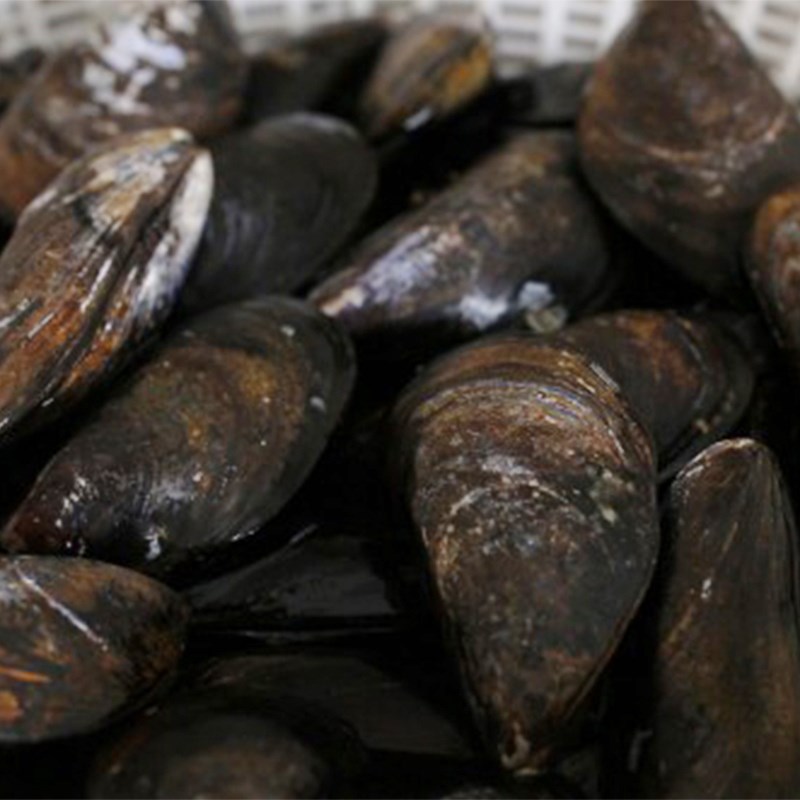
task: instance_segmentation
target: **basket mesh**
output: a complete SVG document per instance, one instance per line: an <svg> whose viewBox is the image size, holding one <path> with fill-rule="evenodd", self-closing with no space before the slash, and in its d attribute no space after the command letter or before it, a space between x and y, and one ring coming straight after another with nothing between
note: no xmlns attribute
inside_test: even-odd
<svg viewBox="0 0 800 800"><path fill-rule="evenodd" d="M272 38L341 19L375 13L401 17L416 11L442 10L448 13L470 15L482 12L496 32L499 56L506 61L522 63L591 59L603 50L632 13L636 0L229 0L236 23L246 48L252 53ZM794 100L800 99L800 3L795 0L717 0L713 3L722 11L769 70L777 84ZM120 3L79 0L0 0L0 55L9 55L29 45L51 47L78 40L95 21L119 12Z"/></svg>

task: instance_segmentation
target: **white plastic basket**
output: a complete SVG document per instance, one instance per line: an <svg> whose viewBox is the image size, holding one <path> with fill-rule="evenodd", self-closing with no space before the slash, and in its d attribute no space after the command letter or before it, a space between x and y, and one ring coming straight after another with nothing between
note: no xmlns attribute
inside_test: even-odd
<svg viewBox="0 0 800 800"><path fill-rule="evenodd" d="M251 53L276 36L303 31L321 24L374 13L402 17L415 12L441 10L453 15L483 13L496 33L499 56L508 62L547 63L563 60L589 60L602 51L630 16L637 0L228 0L245 46ZM714 4L721 10L769 70L777 84L795 101L800 100L800 0L714 0ZM9 55L29 45L51 47L81 39L90 25L120 10L118 3L81 0L0 0L0 55Z"/></svg>

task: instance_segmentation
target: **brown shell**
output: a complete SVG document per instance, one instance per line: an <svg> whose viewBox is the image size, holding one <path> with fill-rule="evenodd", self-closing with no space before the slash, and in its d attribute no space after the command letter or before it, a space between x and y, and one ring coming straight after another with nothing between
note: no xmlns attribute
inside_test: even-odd
<svg viewBox="0 0 800 800"><path fill-rule="evenodd" d="M151 579L131 571L97 562L46 557L0 557L0 743L27 743L85 733L111 721L142 703L175 667L182 651L188 610L178 596Z"/></svg>
<svg viewBox="0 0 800 800"><path fill-rule="evenodd" d="M89 798L248 798L306 798L352 796L346 786L363 769L366 757L352 728L314 706L287 703L244 685L211 692L187 692L170 700L154 714L144 715L127 731L100 752L89 779Z"/></svg>
<svg viewBox="0 0 800 800"><path fill-rule="evenodd" d="M712 7L689 0L643 3L635 17L596 66L587 91L579 125L583 163L589 181L619 220L671 265L716 294L729 294L742 288L738 259L743 237L753 211L763 197L800 176L800 128L794 112L722 17Z"/></svg>
<svg viewBox="0 0 800 800"><path fill-rule="evenodd" d="M769 450L750 439L722 441L705 450L678 475L670 491L664 553L657 577L654 667L651 679L652 706L642 728L650 732L642 752L640 797L797 797L800 789L800 624L798 620L798 539L791 509L777 464Z"/></svg>
<svg viewBox="0 0 800 800"><path fill-rule="evenodd" d="M372 138L380 138L405 129L413 129L432 120L446 117L479 95L489 84L492 74L492 47L490 38L480 26L468 26L444 17L417 17L395 33L382 52L361 98L360 117L366 134Z"/></svg>
<svg viewBox="0 0 800 800"><path fill-rule="evenodd" d="M672 474L708 444L728 433L747 409L753 392L754 373L744 351L729 333L709 321L668 311L645 311L614 312L582 320L554 335L553 340L579 350L600 366L618 383L640 419L653 437L662 477Z"/></svg>
<svg viewBox="0 0 800 800"><path fill-rule="evenodd" d="M398 483L404 487L410 512L425 548L445 630L476 719L490 751L506 769L519 773L541 770L568 736L568 729L617 646L648 585L658 549L653 453L649 438L610 379L584 357L572 351L539 343L533 335L498 336L439 359L401 398L395 411Z"/></svg>
<svg viewBox="0 0 800 800"><path fill-rule="evenodd" d="M213 177L209 154L195 146L185 130L160 129L127 135L73 163L26 209L0 259L0 435L6 435L30 416L54 415L116 372L129 355L166 318L183 283L201 234L211 197Z"/></svg>
<svg viewBox="0 0 800 800"><path fill-rule="evenodd" d="M532 315L560 304L573 313L595 293L606 275L607 253L598 210L576 177L575 139L567 132L519 133L468 171L458 182L419 209L389 222L343 258L344 268L315 289L310 299L325 313L341 321L355 337L383 356L390 347L405 353L409 346L434 350L444 344L467 339L526 313Z"/></svg>
<svg viewBox="0 0 800 800"><path fill-rule="evenodd" d="M273 297L223 307L198 318L173 335L52 459L0 537L4 546L12 551L77 554L113 561L176 580L197 580L277 512L300 485L318 457L348 397L353 378L352 354L348 342L336 325L299 302Z"/></svg>
<svg viewBox="0 0 800 800"><path fill-rule="evenodd" d="M797 260L800 255L800 185L794 185L767 198L758 210L750 237L747 258L748 275L764 312L779 342L790 354L794 365L799 364L800 352L800 275L796 268Z"/></svg>
<svg viewBox="0 0 800 800"><path fill-rule="evenodd" d="M239 113L246 67L223 3L190 0L141 5L96 31L88 41L79 43L52 57L18 96L0 122L0 213L14 218L69 162L99 144L126 132L166 126L181 127L202 138L228 129Z"/></svg>

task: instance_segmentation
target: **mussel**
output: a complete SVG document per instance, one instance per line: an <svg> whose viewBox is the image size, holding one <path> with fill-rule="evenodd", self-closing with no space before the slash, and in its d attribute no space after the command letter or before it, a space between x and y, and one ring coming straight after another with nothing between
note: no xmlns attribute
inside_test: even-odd
<svg viewBox="0 0 800 800"><path fill-rule="evenodd" d="M507 107L506 95L499 89L486 92L480 99L464 109L444 119L393 137L377 148L380 168L379 190L364 227L365 231L372 231L405 212L420 207L437 194L453 185L463 173L503 143L506 131L502 123Z"/></svg>
<svg viewBox="0 0 800 800"><path fill-rule="evenodd" d="M388 34L386 24L378 18L357 19L320 26L307 34L279 42L251 59L244 113L247 120L253 123L276 115L300 111L324 111L347 119L355 114L355 103Z"/></svg>
<svg viewBox="0 0 800 800"><path fill-rule="evenodd" d="M654 584L653 611L648 625L653 640L651 665L643 643L636 651L640 658L634 667L649 688L648 701L639 705L640 754L635 766L638 779L637 797L796 797L800 789L800 625L797 606L799 584L797 531L780 472L770 451L752 439L717 442L698 456L678 475L670 491L663 555Z"/></svg>
<svg viewBox="0 0 800 800"><path fill-rule="evenodd" d="M198 580L209 570L216 569L279 511L309 473L346 401L353 379L353 360L348 340L335 324L297 301L267 297L215 309L178 330L51 460L0 536L1 544L11 551L86 555L127 565L178 582Z"/></svg>
<svg viewBox="0 0 800 800"><path fill-rule="evenodd" d="M749 276L757 297L779 343L788 354L796 381L800 377L800 295L800 277L796 271L797 258L800 251L798 244L798 231L800 227L800 185L794 185L767 198L758 209L748 245L746 262Z"/></svg>
<svg viewBox="0 0 800 800"><path fill-rule="evenodd" d="M508 124L528 127L557 126L573 126L577 120L585 87L592 70L592 64L585 62L563 62L552 65L530 69L504 78L501 82L501 90L507 99L508 107L505 117Z"/></svg>
<svg viewBox="0 0 800 800"><path fill-rule="evenodd" d="M450 684L450 678L433 647L422 641L412 640L381 651L374 646L368 651L330 648L325 650L287 650L264 654L240 655L213 659L200 667L193 681L198 688L215 692L242 685L265 696L294 704L310 704L351 725L369 751L444 757L458 764L467 764L475 755L462 721L460 706Z"/></svg>
<svg viewBox="0 0 800 800"><path fill-rule="evenodd" d="M325 313L341 321L363 346L384 356L416 349L436 350L447 344L466 339L524 315L544 329L562 324L566 317L597 297L607 275L607 257L602 224L592 199L586 193L577 175L574 138L567 132L524 132L517 134L467 172L458 182L417 210L393 220L343 257L344 268L316 287L310 300Z"/></svg>
<svg viewBox="0 0 800 800"><path fill-rule="evenodd" d="M177 129L157 129L123 136L73 163L25 210L0 260L0 436L60 411L82 397L91 388L113 376L134 350L165 320L184 281L203 228L212 192L213 172L208 153L194 145L189 134Z"/></svg>
<svg viewBox="0 0 800 800"><path fill-rule="evenodd" d="M351 796L352 790L347 788L364 767L365 755L353 729L342 721L309 704L288 703L242 685L209 692L189 691L170 700L154 714L144 716L100 753L89 776L89 798L254 798L304 798Z"/></svg>
<svg viewBox="0 0 800 800"><path fill-rule="evenodd" d="M212 148L217 182L207 225L198 256L181 297L182 310L189 313L263 293L291 293L307 282L353 231L373 197L377 178L376 159L351 125L322 115L300 113L269 120L221 141Z"/></svg>
<svg viewBox="0 0 800 800"><path fill-rule="evenodd" d="M41 66L45 57L44 52L37 48L29 48L22 51L12 58L0 60L0 116L6 108L30 78Z"/></svg>
<svg viewBox="0 0 800 800"><path fill-rule="evenodd" d="M380 531L355 531L330 525L320 514L299 515L298 523L307 522L288 543L276 551L242 567L191 587L186 596L193 609L193 624L208 630L239 633L274 640L319 639L394 630L402 624L402 608L393 586L402 567L397 561L387 563L392 550L377 540Z"/></svg>
<svg viewBox="0 0 800 800"><path fill-rule="evenodd" d="M755 377L748 355L733 333L701 316L667 311L642 310L607 313L582 320L553 335L553 341L578 349L603 368L620 386L631 405L653 437L662 478L671 475L707 445L730 432L748 407L753 391Z"/></svg>
<svg viewBox="0 0 800 800"><path fill-rule="evenodd" d="M469 103L488 87L492 77L493 57L491 40L482 23L470 25L440 16L416 17L395 33L384 47L362 96L360 106L360 120L368 138L379 139L404 130L417 128L434 120L443 118Z"/></svg>
<svg viewBox="0 0 800 800"><path fill-rule="evenodd" d="M597 64L589 84L579 122L582 159L588 180L620 221L677 270L714 293L733 300L746 288L739 266L740 247L754 209L765 196L800 177L800 125L794 108L784 99L718 12L693 0L642 3L635 17Z"/></svg>
<svg viewBox="0 0 800 800"><path fill-rule="evenodd" d="M97 30L89 41L75 45L52 57L19 94L0 122L0 214L14 218L70 161L122 133L166 126L181 127L203 138L223 131L234 122L240 110L245 63L224 4L192 0L128 7L126 15Z"/></svg>
<svg viewBox="0 0 800 800"><path fill-rule="evenodd" d="M488 338L439 359L404 392L395 409L395 448L391 449L397 485L404 490L409 511L424 546L445 634L488 751L506 770L521 774L539 771L567 744L593 687L617 647L648 586L658 550L654 463L651 441L617 387L600 367L566 347L545 344L532 334L516 333Z"/></svg>
<svg viewBox="0 0 800 800"><path fill-rule="evenodd" d="M428 618L423 565L417 548L400 529L390 510L391 496L383 467L387 441L386 424L389 408L383 399L376 400L366 386L371 376L361 373L353 399L321 458L297 494L254 538L266 542L266 551L254 547L243 566L192 586L185 594L193 608L193 625L209 637L277 643L360 640L379 635L382 639L409 630L420 632ZM388 388L393 400L404 380L396 388ZM287 543L276 549L275 542Z"/></svg>
<svg viewBox="0 0 800 800"><path fill-rule="evenodd" d="M175 668L183 649L187 610L179 596L149 578L120 567L84 560L29 556L0 556L0 743L30 743L89 732L125 714L145 702Z"/></svg>

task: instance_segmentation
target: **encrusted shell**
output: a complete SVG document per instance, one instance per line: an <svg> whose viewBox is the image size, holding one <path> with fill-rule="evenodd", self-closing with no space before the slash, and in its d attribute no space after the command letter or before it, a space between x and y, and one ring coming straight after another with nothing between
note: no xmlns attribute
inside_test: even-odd
<svg viewBox="0 0 800 800"><path fill-rule="evenodd" d="M343 268L316 288L310 298L323 312L341 321L356 338L381 355L397 350L407 354L408 347L432 349L474 336L524 314L535 315L552 308L561 322L597 292L606 274L607 255L602 227L596 206L581 185L576 171L574 139L569 132L519 133L480 162L452 186L415 211L389 222L342 259Z"/></svg>
<svg viewBox="0 0 800 800"><path fill-rule="evenodd" d="M534 335L503 335L461 349L435 362L402 396L395 410L397 482L404 489L410 514L423 543L445 633L478 724L490 752L508 771L527 773L541 770L565 741L581 707L617 647L648 586L658 547L653 450L648 437L614 384L601 369L569 349L539 343Z"/></svg>
<svg viewBox="0 0 800 800"><path fill-rule="evenodd" d="M127 5L125 14L94 32L89 40L69 47L51 58L18 95L0 123L0 213L15 217L68 163L94 147L124 133L167 126L181 127L200 137L215 135L231 125L239 112L246 65L239 50L225 4L195 0L180 1Z"/></svg>
<svg viewBox="0 0 800 800"><path fill-rule="evenodd" d="M0 435L6 435L19 425L33 424L37 417L54 415L117 372L131 352L166 319L184 281L204 225L212 191L213 175L209 154L194 145L189 134L177 129L159 129L125 136L73 163L26 209L0 259Z"/></svg>

